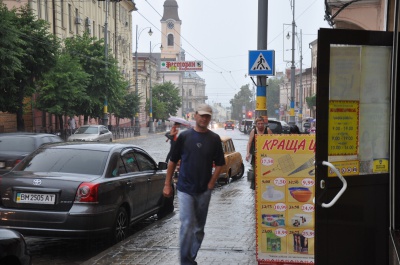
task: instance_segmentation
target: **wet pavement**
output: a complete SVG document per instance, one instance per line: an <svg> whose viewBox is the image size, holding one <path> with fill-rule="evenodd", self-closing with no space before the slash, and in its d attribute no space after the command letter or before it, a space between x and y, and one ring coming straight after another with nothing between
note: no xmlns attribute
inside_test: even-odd
<svg viewBox="0 0 400 265"><path fill-rule="evenodd" d="M205 237L196 261L200 264L208 265L227 264L234 265L257 264L256 255L255 214L255 206L254 191L250 189L250 183L247 179L246 174L241 179L216 188L213 192L210 204L207 222L205 229ZM83 265L107 265L111 264L160 265L179 265L179 206L176 199L174 212L163 219L148 226L137 233L86 261ZM243 149L247 143L247 137L237 132L226 132L236 138L244 138L240 142L236 148L243 154ZM141 137L147 137L147 133L142 128ZM222 130L220 135L225 134Z"/></svg>
<svg viewBox="0 0 400 265"><path fill-rule="evenodd" d="M206 235L196 261L200 264L238 264L242 265L247 264L257 264L255 252L255 246L254 191L249 188L249 183L245 176L241 179L217 188L213 192L211 200L207 222L205 229ZM152 264L174 265L179 264L179 206L176 202L176 207L174 213L133 235L124 241L108 249L94 257L84 263L85 265L94 264L133 264L137 265Z"/></svg>

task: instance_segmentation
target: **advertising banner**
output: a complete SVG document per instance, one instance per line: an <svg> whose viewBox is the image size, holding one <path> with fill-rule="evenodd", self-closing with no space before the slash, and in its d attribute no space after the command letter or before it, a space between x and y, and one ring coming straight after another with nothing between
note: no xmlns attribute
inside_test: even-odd
<svg viewBox="0 0 400 265"><path fill-rule="evenodd" d="M203 71L203 62L201 61L162 61L160 65L160 71L169 72L189 71Z"/></svg>
<svg viewBox="0 0 400 265"><path fill-rule="evenodd" d="M257 259L260 265L274 262L314 264L314 224L315 218L314 214L315 174L315 135L284 135L256 135L256 215Z"/></svg>

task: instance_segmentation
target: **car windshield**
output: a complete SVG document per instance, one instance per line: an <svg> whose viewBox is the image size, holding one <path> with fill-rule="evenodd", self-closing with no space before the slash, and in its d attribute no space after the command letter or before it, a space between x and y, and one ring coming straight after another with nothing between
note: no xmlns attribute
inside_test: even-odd
<svg viewBox="0 0 400 265"><path fill-rule="evenodd" d="M272 131L276 129L278 125L277 123L273 123L269 122L268 125L269 127Z"/></svg>
<svg viewBox="0 0 400 265"><path fill-rule="evenodd" d="M0 151L6 151L27 152L31 152L36 149L35 148L34 138L28 137L13 137L15 138L9 137L0 137Z"/></svg>
<svg viewBox="0 0 400 265"><path fill-rule="evenodd" d="M83 174L100 175L103 173L105 164L108 156L108 152L93 150L83 150L63 148L50 148L52 149L42 148L28 156L24 161L17 165L14 170L19 171L46 172L57 172L68 173Z"/></svg>
<svg viewBox="0 0 400 265"><path fill-rule="evenodd" d="M98 134L98 127L93 127L87 126L89 127L83 126L79 128L75 133L76 134Z"/></svg>
<svg viewBox="0 0 400 265"><path fill-rule="evenodd" d="M290 126L284 121L280 121L283 126Z"/></svg>

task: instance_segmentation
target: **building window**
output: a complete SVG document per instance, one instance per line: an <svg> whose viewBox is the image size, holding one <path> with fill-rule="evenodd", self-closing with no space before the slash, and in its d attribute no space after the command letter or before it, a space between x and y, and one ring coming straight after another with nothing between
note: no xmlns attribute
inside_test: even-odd
<svg viewBox="0 0 400 265"><path fill-rule="evenodd" d="M60 0L60 14L61 12L60 16L61 22L61 27L63 28L65 27L64 22L64 0Z"/></svg>
<svg viewBox="0 0 400 265"><path fill-rule="evenodd" d="M96 29L95 25L95 21L92 22L93 28L93 33L92 31L93 37L96 37L95 30Z"/></svg>
<svg viewBox="0 0 400 265"><path fill-rule="evenodd" d="M44 9L45 13L45 20L48 21L49 21L48 14L48 0L45 0L44 6L45 10Z"/></svg>
<svg viewBox="0 0 400 265"><path fill-rule="evenodd" d="M77 22L79 21L77 21L75 22L76 28L75 30L76 32L77 35L79 33L78 29L79 31L79 24ZM77 20L79 19L79 13L77 7L75 10L75 16Z"/></svg>
<svg viewBox="0 0 400 265"><path fill-rule="evenodd" d="M174 46L174 38L173 34L168 34L168 46Z"/></svg>
<svg viewBox="0 0 400 265"><path fill-rule="evenodd" d="M72 32L72 8L71 4L68 4L68 17L69 31Z"/></svg>
<svg viewBox="0 0 400 265"><path fill-rule="evenodd" d="M41 0L38 0L37 3L37 10L38 18L41 18L42 17L41 10Z"/></svg>

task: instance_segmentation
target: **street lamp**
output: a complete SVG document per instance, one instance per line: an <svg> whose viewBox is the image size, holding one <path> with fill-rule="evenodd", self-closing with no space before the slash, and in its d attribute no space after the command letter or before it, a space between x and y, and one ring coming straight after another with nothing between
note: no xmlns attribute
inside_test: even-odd
<svg viewBox="0 0 400 265"><path fill-rule="evenodd" d="M299 43L300 63L300 71L299 90L299 105L298 121L298 125L300 128L301 130L302 126L302 122L303 104L303 92L302 73L302 62L303 58L302 53L302 31L300 28L300 39L299 36L298 37L297 33L294 33L292 41L294 40L294 37L295 35ZM290 33L288 32L286 36L287 39L290 39ZM294 61L294 57L292 60ZM294 94L293 97L294 99Z"/></svg>
<svg viewBox="0 0 400 265"><path fill-rule="evenodd" d="M290 112L290 117L289 124L294 126L295 122L294 110L295 90L294 91L295 84L295 66L294 62L295 46L295 41L294 37L295 33L295 25L296 27L295 20L295 0L293 0L292 5L293 14L292 25L292 50L291 79L291 93Z"/></svg>
<svg viewBox="0 0 400 265"><path fill-rule="evenodd" d="M138 57L137 52L138 46L138 42L140 35L145 29L149 28L148 34L151 36L153 32L152 33L151 27L147 27L143 28L138 34L138 25L136 25L136 40L135 59L135 66L136 64L135 75L136 79L135 80L135 93L137 97L138 95ZM137 112L135 116L135 123L134 136L140 136L140 128L139 117L139 113Z"/></svg>
<svg viewBox="0 0 400 265"><path fill-rule="evenodd" d="M153 47L151 44L151 40L150 42L150 51L149 62L149 66L150 70L149 71L150 75L150 79L149 98L149 133L154 133L154 124L153 119L152 102L152 68L151 63L152 51L156 45L160 44L161 43L155 44ZM160 47L160 50L164 49L163 48L162 44Z"/></svg>

